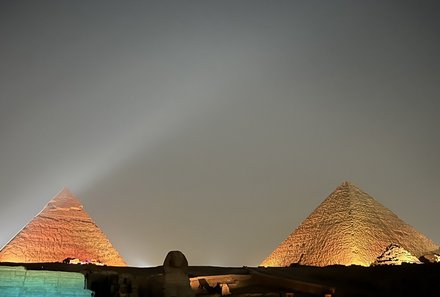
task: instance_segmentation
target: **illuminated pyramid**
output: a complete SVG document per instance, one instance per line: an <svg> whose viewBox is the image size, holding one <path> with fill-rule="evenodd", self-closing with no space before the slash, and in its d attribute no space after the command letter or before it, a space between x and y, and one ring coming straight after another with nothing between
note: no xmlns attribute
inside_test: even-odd
<svg viewBox="0 0 440 297"><path fill-rule="evenodd" d="M385 207L370 196L349 182L344 182L319 205L286 240L279 245L260 265L265 266L288 266L296 263L304 265L321 266L338 264L345 265L350 265L354 264L368 266L391 244L397 244L412 254L418 257L426 253L439 249L438 245L406 223Z"/></svg>
<svg viewBox="0 0 440 297"><path fill-rule="evenodd" d="M69 190L65 188L48 203L39 214L35 217L14 237L0 250L0 262L17 262L24 263L47 262L61 262L65 259L70 258L78 259L79 261L100 263L113 266L125 266L126 263L113 246L105 235L93 221L83 207L79 201Z"/></svg>
<svg viewBox="0 0 440 297"><path fill-rule="evenodd" d="M416 257L403 248L396 244L391 244L391 245L387 247L385 251L376 259L374 263L371 264L376 265L399 265L403 263L410 263L421 264L421 261Z"/></svg>

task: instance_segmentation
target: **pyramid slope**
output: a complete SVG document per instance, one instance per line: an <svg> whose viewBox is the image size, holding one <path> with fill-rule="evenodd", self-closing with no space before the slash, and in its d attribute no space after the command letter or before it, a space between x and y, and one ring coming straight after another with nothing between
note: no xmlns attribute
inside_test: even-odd
<svg viewBox="0 0 440 297"><path fill-rule="evenodd" d="M93 221L83 207L79 201L69 190L65 188L48 203L39 214L32 219L23 229L4 246L0 252L0 262L16 262L25 263L48 262L60 262L67 258L77 258L84 261L98 261L106 265L119 266L126 266L126 263L113 246L105 235Z"/></svg>
<svg viewBox="0 0 440 297"><path fill-rule="evenodd" d="M344 265L350 265L354 264L368 266L391 244L396 243L417 257L439 248L438 245L403 221L399 217L354 185L348 182L344 182L317 207L286 240L281 243L260 265L265 266L288 266L294 263L299 263L305 265L322 266L339 264Z"/></svg>

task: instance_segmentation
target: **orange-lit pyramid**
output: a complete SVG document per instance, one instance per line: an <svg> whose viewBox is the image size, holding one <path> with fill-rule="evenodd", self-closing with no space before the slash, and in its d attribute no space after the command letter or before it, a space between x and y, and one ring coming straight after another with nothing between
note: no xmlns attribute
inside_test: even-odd
<svg viewBox="0 0 440 297"><path fill-rule="evenodd" d="M370 196L349 182L344 182L319 205L284 242L279 245L260 265L265 266L288 266L295 263L304 265L321 266L340 264L345 266L354 264L368 266L391 244L397 244L412 254L418 257L439 248L438 245L403 221L396 215Z"/></svg>
<svg viewBox="0 0 440 297"><path fill-rule="evenodd" d="M32 220L14 237L4 246L0 252L0 262L17 262L24 263L47 262L61 262L67 258L74 258L82 261L99 262L107 265L118 266L125 266L126 263L113 246L105 235L93 221L83 207L79 201L69 190L65 188L49 202L37 216Z"/></svg>

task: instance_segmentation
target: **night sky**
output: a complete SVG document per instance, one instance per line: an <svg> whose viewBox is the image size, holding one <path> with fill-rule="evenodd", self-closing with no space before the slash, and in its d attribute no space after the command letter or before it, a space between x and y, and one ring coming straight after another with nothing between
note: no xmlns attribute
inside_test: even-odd
<svg viewBox="0 0 440 297"><path fill-rule="evenodd" d="M4 244L42 209L44 205L65 186L78 196L91 216L131 266L161 265L168 250L183 250L191 265L256 266L305 219L307 215L343 181L351 181L434 241L440 243L438 224L440 175L440 7L439 1L57 1L0 1L0 247Z"/></svg>

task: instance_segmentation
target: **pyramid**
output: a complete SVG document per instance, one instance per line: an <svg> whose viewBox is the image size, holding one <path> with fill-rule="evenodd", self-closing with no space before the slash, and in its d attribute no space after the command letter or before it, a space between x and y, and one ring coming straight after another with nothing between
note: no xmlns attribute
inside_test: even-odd
<svg viewBox="0 0 440 297"><path fill-rule="evenodd" d="M408 263L421 264L422 262L416 257L403 248L396 244L390 244L386 249L375 261L372 265L400 265L403 263Z"/></svg>
<svg viewBox="0 0 440 297"><path fill-rule="evenodd" d="M126 266L126 263L113 246L105 235L93 221L83 207L79 201L68 189L65 188L57 195L14 237L0 250L0 262L34 263L37 262L61 262L65 259L72 258L82 261L100 263L113 266Z"/></svg>
<svg viewBox="0 0 440 297"><path fill-rule="evenodd" d="M359 188L348 182L344 182L317 207L286 240L281 243L260 265L265 266L288 266L292 264L298 264L316 266L339 265L358 265L369 266L391 244L397 244L417 257L435 250L440 247L425 236L403 221L396 215Z"/></svg>

